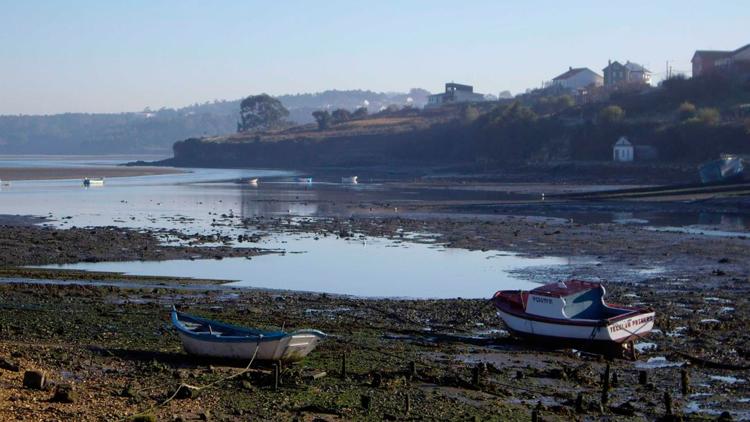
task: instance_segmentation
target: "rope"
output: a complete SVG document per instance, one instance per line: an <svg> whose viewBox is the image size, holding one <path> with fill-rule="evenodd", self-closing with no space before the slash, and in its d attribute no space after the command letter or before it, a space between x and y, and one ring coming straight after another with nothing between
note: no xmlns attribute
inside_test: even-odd
<svg viewBox="0 0 750 422"><path fill-rule="evenodd" d="M250 370L259 349L262 339L262 334L256 345L254 352L250 361L246 367L240 371L226 377L221 378L213 382L203 386L196 386L185 383L181 383L172 395L164 401L133 415L134 416L143 415L167 404L174 399L183 387L193 390L199 391L207 389L225 381L235 378L249 371ZM124 420L132 417L133 416L122 419Z"/></svg>

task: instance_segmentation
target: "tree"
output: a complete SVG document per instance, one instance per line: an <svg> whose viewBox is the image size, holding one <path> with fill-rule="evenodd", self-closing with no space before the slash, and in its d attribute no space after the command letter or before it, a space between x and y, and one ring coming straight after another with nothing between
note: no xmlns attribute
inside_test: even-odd
<svg viewBox="0 0 750 422"><path fill-rule="evenodd" d="M625 115L625 111L620 107L616 105L610 105L600 110L598 117L599 121L605 124L610 124L619 122L623 120Z"/></svg>
<svg viewBox="0 0 750 422"><path fill-rule="evenodd" d="M353 112L352 117L354 119L361 119L367 116L368 114L368 109L365 107L359 107Z"/></svg>
<svg viewBox="0 0 750 422"><path fill-rule="evenodd" d="M266 130L275 128L280 126L284 119L289 115L289 111L284 107L280 101L266 94L259 94L261 95L250 96L244 99L241 103L240 117L241 121L238 124L238 132L245 132L255 130Z"/></svg>
<svg viewBox="0 0 750 422"><path fill-rule="evenodd" d="M334 123L340 123L345 122L351 120L352 116L352 113L345 109L341 108L334 110L331 115L332 118Z"/></svg>
<svg viewBox="0 0 750 422"><path fill-rule="evenodd" d="M681 103L678 109L678 119L681 121L685 121L692 118L696 116L696 109L695 105L689 102L685 101L685 102Z"/></svg>
<svg viewBox="0 0 750 422"><path fill-rule="evenodd" d="M316 121L320 130L324 130L329 128L332 122L332 117L330 113L326 110L313 111L312 116Z"/></svg>

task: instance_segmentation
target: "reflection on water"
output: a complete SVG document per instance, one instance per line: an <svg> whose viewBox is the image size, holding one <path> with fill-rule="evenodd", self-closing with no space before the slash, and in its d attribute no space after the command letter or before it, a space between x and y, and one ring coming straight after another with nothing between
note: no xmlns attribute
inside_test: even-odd
<svg viewBox="0 0 750 422"><path fill-rule="evenodd" d="M502 289L533 288L536 284L510 275L513 270L534 266L566 265L567 260L559 258L526 258L507 253L472 251L457 249L443 249L423 244L404 243L375 238L363 240L344 240L331 237L316 239L310 236L284 236L273 236L257 245L266 248L287 248L288 254L258 256L251 259L237 258L218 260L184 260L157 262L85 263L48 267L57 268L128 273L135 275L170 276L230 280L237 280L233 286L324 292L370 297L448 298L457 297L475 298L490 297L496 291Z"/></svg>

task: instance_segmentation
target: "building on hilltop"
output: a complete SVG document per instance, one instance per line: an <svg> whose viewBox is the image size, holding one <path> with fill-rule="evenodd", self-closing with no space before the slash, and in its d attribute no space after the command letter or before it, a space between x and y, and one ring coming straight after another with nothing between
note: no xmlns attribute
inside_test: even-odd
<svg viewBox="0 0 750 422"><path fill-rule="evenodd" d="M576 92L593 87L598 87L603 85L603 77L588 68L575 68L569 67L569 70L552 79L552 85L567 89L571 91Z"/></svg>
<svg viewBox="0 0 750 422"><path fill-rule="evenodd" d="M473 86L455 83L445 83L445 92L440 94L436 94L428 96L428 101L424 108L440 107L445 104L476 102L480 102L485 100L485 95L473 92Z"/></svg>
<svg viewBox="0 0 750 422"><path fill-rule="evenodd" d="M733 51L705 50L696 50L691 60L692 66L692 76L697 77L715 73L745 76L750 75L750 43Z"/></svg>
<svg viewBox="0 0 750 422"><path fill-rule="evenodd" d="M616 61L613 62L610 60L607 67L603 68L604 80L604 86L610 88L626 85L633 85L637 84L646 85L651 85L651 72L642 65L628 61L624 65Z"/></svg>

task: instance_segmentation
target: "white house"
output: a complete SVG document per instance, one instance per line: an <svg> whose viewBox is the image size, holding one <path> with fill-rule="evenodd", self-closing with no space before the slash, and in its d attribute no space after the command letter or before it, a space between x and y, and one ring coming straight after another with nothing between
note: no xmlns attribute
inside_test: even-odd
<svg viewBox="0 0 750 422"><path fill-rule="evenodd" d="M595 72L587 68L575 68L569 67L569 70L553 79L551 84L558 86L574 91L578 91L593 86L603 86L603 77Z"/></svg>
<svg viewBox="0 0 750 422"><path fill-rule="evenodd" d="M614 144L613 151L613 160L617 162L632 162L634 158L634 149L633 144L629 142L627 138L623 136Z"/></svg>
<svg viewBox="0 0 750 422"><path fill-rule="evenodd" d="M444 104L455 103L478 102L485 101L485 95L473 92L473 86L454 83L445 83L445 93L430 95L428 98L428 102L425 107L426 108L439 107Z"/></svg>

